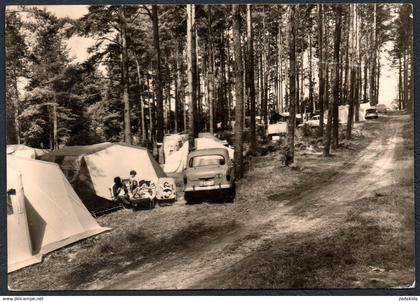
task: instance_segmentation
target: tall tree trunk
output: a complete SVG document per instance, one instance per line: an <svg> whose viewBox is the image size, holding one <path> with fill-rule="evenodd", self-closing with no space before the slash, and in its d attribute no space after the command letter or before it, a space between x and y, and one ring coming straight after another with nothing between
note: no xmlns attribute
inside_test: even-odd
<svg viewBox="0 0 420 301"><path fill-rule="evenodd" d="M288 157L286 161L294 162L294 143L296 120L296 74L297 70L296 65L296 55L295 51L296 45L296 34L295 5L290 5L288 9L289 9L289 66L290 64L289 70L292 72L289 72L289 99L289 112L288 129L287 140L288 150L286 156Z"/></svg>
<svg viewBox="0 0 420 301"><path fill-rule="evenodd" d="M153 114L152 115L153 105L153 100L152 89L153 91L151 84L150 85L149 74L147 77L148 95L148 106L149 124L150 138L149 136L150 142L153 142L154 138Z"/></svg>
<svg viewBox="0 0 420 301"><path fill-rule="evenodd" d="M363 89L363 100L365 103L368 99L367 95L368 79L368 61L365 54L364 65L364 71L363 82L364 80Z"/></svg>
<svg viewBox="0 0 420 301"><path fill-rule="evenodd" d="M140 135L141 141L141 145L144 145L146 140L146 134L145 121L144 108L144 104L143 100L141 96L142 90L142 86L140 68L139 62L137 58L138 57L135 58L137 73L139 89L139 102L140 110L141 130L141 137Z"/></svg>
<svg viewBox="0 0 420 301"><path fill-rule="evenodd" d="M283 94L283 48L282 43L283 43L282 39L282 35L281 26L282 24L281 19L281 17L279 22L278 29L278 67L279 65L278 74L278 112L280 113L284 111Z"/></svg>
<svg viewBox="0 0 420 301"><path fill-rule="evenodd" d="M399 73L398 90L398 109L401 110L402 110L402 103L403 99L402 94L403 96L402 89L402 69L401 58L401 54L398 59L399 63Z"/></svg>
<svg viewBox="0 0 420 301"><path fill-rule="evenodd" d="M319 130L320 135L323 136L324 128L324 75L323 70L324 72L326 62L324 62L324 50L323 43L324 45L323 32L324 23L323 18L323 4L317 4L318 12L318 24L319 40L319 58L318 67L319 89L319 99L318 97L320 117Z"/></svg>
<svg viewBox="0 0 420 301"><path fill-rule="evenodd" d="M300 112L302 115L306 110L306 103L304 97L304 76L303 57L303 50L300 54L300 61L301 63L299 64L300 68L300 94L299 92L300 98ZM303 114L302 116L303 119Z"/></svg>
<svg viewBox="0 0 420 301"><path fill-rule="evenodd" d="M263 67L263 63L262 59L263 55L262 45L260 43L260 51L257 58L258 58L258 68L259 72L258 83L258 94L259 102L258 100L259 108L259 115L262 116L263 95L263 74L264 72Z"/></svg>
<svg viewBox="0 0 420 301"><path fill-rule="evenodd" d="M356 55L355 53L356 59L356 89L354 102L355 110L355 122L359 122L360 118L359 114L360 108L361 85L361 67L360 52L359 37L360 23L358 13L358 7L356 4L354 10L355 18L354 16L355 24L355 44L356 50L355 48Z"/></svg>
<svg viewBox="0 0 420 301"><path fill-rule="evenodd" d="M404 94L404 109L406 109L408 110L409 103L408 102L408 62L406 50L404 50L403 60L404 66L404 81L403 88Z"/></svg>
<svg viewBox="0 0 420 301"><path fill-rule="evenodd" d="M355 12L355 4L350 4L350 11L349 34L350 44L348 47L348 51L350 58L350 87L348 95L348 102L349 106L348 113L346 133L346 137L348 140L351 139L351 134L354 116L354 104L356 96L356 67L355 69L356 61L355 56L356 52L355 47L355 33L356 29Z"/></svg>
<svg viewBox="0 0 420 301"><path fill-rule="evenodd" d="M208 48L209 54L208 53L209 58L208 75L208 92L209 100L208 98L209 110L209 127L210 133L214 133L214 90L215 86L214 79L215 61L214 54L213 35L212 24L212 5L206 5L208 13L208 24L209 44Z"/></svg>
<svg viewBox="0 0 420 301"><path fill-rule="evenodd" d="M157 142L163 142L164 131L163 120L163 92L161 60L160 41L159 37L158 18L158 5L152 5L153 34L153 39L156 56L156 82L155 86L156 90L157 114Z"/></svg>
<svg viewBox="0 0 420 301"><path fill-rule="evenodd" d="M295 71L296 89L295 108L295 110L297 114L300 113L300 72L299 53L297 54L297 58L295 62ZM296 31L296 37L297 35L297 29Z"/></svg>
<svg viewBox="0 0 420 301"><path fill-rule="evenodd" d="M252 20L252 16L251 5L247 4L247 39L248 61L248 69L247 67L248 75L249 92L250 104L250 148L253 153L256 149L256 127L255 96L255 92L254 69L254 62L253 39Z"/></svg>
<svg viewBox="0 0 420 301"><path fill-rule="evenodd" d="M131 126L130 110L130 106L128 89L128 84L129 78L128 73L128 69L127 36L126 38L127 22L125 16L125 7L121 6L119 9L119 16L121 31L122 56L122 82L123 92L124 114L124 139L125 143L130 144L132 143Z"/></svg>
<svg viewBox="0 0 420 301"><path fill-rule="evenodd" d="M379 89L380 71L381 66L380 63L380 58L379 51L377 51L376 58L377 58L376 65L375 88L374 96L375 98L375 104L378 104Z"/></svg>
<svg viewBox="0 0 420 301"><path fill-rule="evenodd" d="M232 24L233 31L235 62L235 95L236 99L235 112L235 144L234 151L235 164L236 164L235 168L236 178L242 178L242 170L243 132L243 87L242 88L243 83L242 78L243 74L242 63L242 57L240 35L241 37L240 26L241 19L240 12L240 5L232 5L233 19L233 26Z"/></svg>
<svg viewBox="0 0 420 301"><path fill-rule="evenodd" d="M225 39L225 30L222 30L221 35L220 51L222 55L221 58L221 66L220 70L221 74L221 83L224 94L223 108L222 121L222 127L230 129L231 127L231 108L232 104L231 73L230 55L231 51L230 50L230 46L229 37ZM226 61L228 62L227 67L226 66ZM225 47L226 45L226 55L225 52Z"/></svg>
<svg viewBox="0 0 420 301"><path fill-rule="evenodd" d="M314 114L316 109L315 102L313 96L313 87L312 68L312 30L310 30L309 35L309 52L308 56L309 66L309 103L311 106L311 110Z"/></svg>
<svg viewBox="0 0 420 301"><path fill-rule="evenodd" d="M376 34L376 20L377 6L378 5L374 4L373 13L372 35L371 46L371 62L370 83L370 105L372 106L376 105L375 93L376 89L375 86L376 76L376 58L377 46L376 39L377 41Z"/></svg>
<svg viewBox="0 0 420 301"><path fill-rule="evenodd" d="M344 78L342 92L341 96L342 104L346 104L348 103L349 93L349 79L351 71L350 72L349 59L350 45L351 41L350 41L352 21L351 16L350 18L351 12L351 4L349 4L350 8L349 18L348 16L347 21L346 26L347 24L346 38L345 57Z"/></svg>
<svg viewBox="0 0 420 301"><path fill-rule="evenodd" d="M176 70L175 91L175 99L174 120L174 128L175 134L179 132L178 118L179 120L179 109L181 89L181 74L180 70L182 62L182 59L180 53L180 43L181 45L180 41L176 50Z"/></svg>
<svg viewBox="0 0 420 301"><path fill-rule="evenodd" d="M242 54L242 58L243 78L243 125L244 129L246 126L246 115L247 115L249 111L249 96L247 92L248 85L247 84L247 57L247 53L246 46L245 48L241 48ZM246 43L246 41L243 42Z"/></svg>
<svg viewBox="0 0 420 301"><path fill-rule="evenodd" d="M181 81L182 101L182 105L183 123L183 130L185 133L188 129L187 114L186 105L187 107L187 96L185 92L185 86L184 77L185 76L181 75Z"/></svg>
<svg viewBox="0 0 420 301"><path fill-rule="evenodd" d="M15 76L13 79L14 90L15 94L15 98L13 102L13 115L15 134L15 140L17 144L21 144L20 135L20 130L19 111L19 92L17 84L17 79Z"/></svg>
<svg viewBox="0 0 420 301"><path fill-rule="evenodd" d="M262 76L263 77L262 92L261 109L262 119L264 123L264 126L267 127L268 121L268 111L267 113L268 105L268 67L269 69L268 62L268 54L269 48L268 50L269 45L267 36L265 35L266 31L265 9L264 11L263 22L263 30L264 34L263 39L263 47L262 70L263 73Z"/></svg>
<svg viewBox="0 0 420 301"><path fill-rule="evenodd" d="M196 129L195 128L195 113L196 91L194 87L195 81L194 79L195 73L193 69L194 68L195 54L194 50L195 44L194 36L195 28L195 5L189 4L187 6L187 63L188 85L188 116L189 118L188 123L189 145L190 152L194 147L194 141Z"/></svg>
<svg viewBox="0 0 420 301"><path fill-rule="evenodd" d="M334 38L334 73L333 100L333 120L332 143L332 148L335 149L338 147L339 139L339 118L338 114L339 98L339 78L340 70L339 66L340 52L341 30L341 19L342 7L337 5L336 10L336 20Z"/></svg>
<svg viewBox="0 0 420 301"><path fill-rule="evenodd" d="M166 87L166 98L165 96L166 104L165 108L166 114L166 123L165 128L168 133L171 133L171 92L170 94L171 86L171 79L169 75L170 73L169 66L169 62L167 62L168 75Z"/></svg>
<svg viewBox="0 0 420 301"><path fill-rule="evenodd" d="M324 72L324 94L323 92L324 97L323 102L324 100L324 109L325 107L329 115L333 116L332 115L331 111L328 111L329 109L330 94L330 68L329 47L329 28L328 21L325 22L324 33L324 40L325 38L324 45L324 69L325 67L323 74ZM330 134L331 136L331 130L330 132L329 136Z"/></svg>
<svg viewBox="0 0 420 301"><path fill-rule="evenodd" d="M57 150L58 148L58 123L57 104L56 97L54 94L54 102L52 106L53 125L53 150Z"/></svg>
<svg viewBox="0 0 420 301"><path fill-rule="evenodd" d="M413 79L414 74L413 69L413 48L412 41L411 38L408 42L407 53L408 51L408 56L409 76L407 84L408 94L408 104L407 109L408 115L409 113L412 119L413 117L413 102L414 98Z"/></svg>
<svg viewBox="0 0 420 301"><path fill-rule="evenodd" d="M195 108L194 107L195 116L194 121L195 119L195 137L197 134L201 129L200 123L202 119L202 115L201 108L202 110L201 89L201 80L199 66L199 47L197 31L197 26L194 26L194 34L193 32L195 42L193 46L194 59L193 64L194 80L195 100L194 104ZM194 16L195 14L195 8L194 10Z"/></svg>

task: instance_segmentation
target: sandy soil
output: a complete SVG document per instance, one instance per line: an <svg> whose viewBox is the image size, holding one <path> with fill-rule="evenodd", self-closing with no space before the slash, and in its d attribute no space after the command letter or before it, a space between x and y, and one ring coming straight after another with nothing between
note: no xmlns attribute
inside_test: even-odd
<svg viewBox="0 0 420 301"><path fill-rule="evenodd" d="M414 225L413 212L414 204L412 187L413 169L412 141L407 135L408 115L385 115L378 120L357 125L357 136L328 158L298 152L296 163L292 168L282 167L277 153L256 159L247 175L237 185L237 198L233 204L208 203L186 206L181 193L175 205L136 213L126 210L113 213L98 220L102 225L111 226L115 230L54 255L40 265L12 274L9 280L12 287L23 289L144 290L173 289L215 289L345 287L408 287L414 280ZM54 265L66 269L53 276ZM397 254L404 248L403 257L393 256L393 245ZM36 279L31 275L35 272L40 276ZM122 243L121 237L129 241Z"/></svg>

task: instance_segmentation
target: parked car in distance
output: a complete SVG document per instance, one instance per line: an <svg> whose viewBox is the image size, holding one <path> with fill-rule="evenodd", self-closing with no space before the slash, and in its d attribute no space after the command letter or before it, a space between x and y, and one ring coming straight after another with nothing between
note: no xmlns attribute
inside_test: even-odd
<svg viewBox="0 0 420 301"><path fill-rule="evenodd" d="M320 123L320 115L314 115L307 121L306 121L302 124L298 125L298 127L301 127L306 124L307 125L310 127L319 127ZM327 122L327 121L324 117L324 124L328 123Z"/></svg>
<svg viewBox="0 0 420 301"><path fill-rule="evenodd" d="M318 115L314 115L316 116L311 117L311 119L303 123L309 126L310 127L319 127L320 121L320 116Z"/></svg>
<svg viewBox="0 0 420 301"><path fill-rule="evenodd" d="M184 197L187 203L194 203L200 200L200 198L205 198L210 195L213 198L223 197L226 201L233 202L236 194L234 170L234 164L230 159L227 149L223 148L211 148L207 149L197 150L190 152L187 158L187 166L184 172Z"/></svg>
<svg viewBox="0 0 420 301"><path fill-rule="evenodd" d="M378 117L378 113L376 109L377 108L369 108L367 109L366 110L365 115L365 119L377 119Z"/></svg>
<svg viewBox="0 0 420 301"><path fill-rule="evenodd" d="M387 108L385 104L378 104L376 107L377 112L380 113L387 113Z"/></svg>

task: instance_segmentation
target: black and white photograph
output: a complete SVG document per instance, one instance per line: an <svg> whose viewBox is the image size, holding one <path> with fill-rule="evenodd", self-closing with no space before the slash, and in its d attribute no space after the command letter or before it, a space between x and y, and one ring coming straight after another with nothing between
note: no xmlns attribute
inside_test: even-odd
<svg viewBox="0 0 420 301"><path fill-rule="evenodd" d="M101 291L375 289L415 289L414 138L413 5L409 3L358 3L208 4L10 5L5 7L5 100L7 192L7 284L10 291Z"/></svg>

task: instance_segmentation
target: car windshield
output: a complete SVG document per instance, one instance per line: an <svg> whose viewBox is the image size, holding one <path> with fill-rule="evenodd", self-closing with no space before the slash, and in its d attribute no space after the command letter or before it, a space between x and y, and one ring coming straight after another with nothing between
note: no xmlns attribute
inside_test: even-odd
<svg viewBox="0 0 420 301"><path fill-rule="evenodd" d="M197 156L190 159L189 166L192 167L198 167L216 165L223 165L225 164L225 160L223 156L221 155L200 155L202 156Z"/></svg>
<svg viewBox="0 0 420 301"><path fill-rule="evenodd" d="M376 109L367 109L366 113L376 113Z"/></svg>

